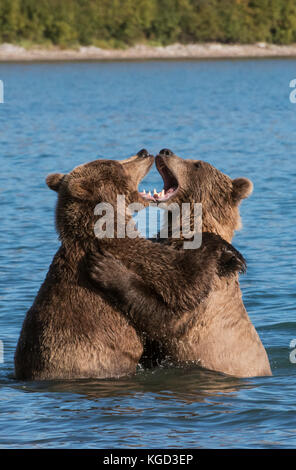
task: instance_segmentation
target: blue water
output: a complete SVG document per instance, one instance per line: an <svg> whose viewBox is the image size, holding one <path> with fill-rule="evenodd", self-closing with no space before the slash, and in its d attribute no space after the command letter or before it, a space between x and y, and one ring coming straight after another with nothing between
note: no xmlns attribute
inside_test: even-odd
<svg viewBox="0 0 296 470"><path fill-rule="evenodd" d="M290 341L296 337L295 302L296 138L296 106L289 102L289 83L296 75L296 60L175 61L174 62L31 64L0 64L0 79L4 80L5 103L0 105L0 198L1 212L0 247L0 338L4 346L4 363L0 363L0 446L12 448L27 447L67 448L168 447L247 448L296 447L295 399L296 365L289 361ZM44 186L47 173L68 171L78 164L101 157L122 159L144 147L155 153L166 146L185 158L199 158L209 162L232 177L246 176L254 182L254 194L240 206L244 227L234 238L234 244L248 259L248 272L241 280L245 304L268 352L274 377L247 379L236 379L196 368L162 368L146 371L140 370L135 376L116 380L93 380L20 383L13 378L13 356L24 315L32 303L58 245L54 224L54 210L56 195ZM145 186L162 188L161 179L155 168L146 178Z"/></svg>

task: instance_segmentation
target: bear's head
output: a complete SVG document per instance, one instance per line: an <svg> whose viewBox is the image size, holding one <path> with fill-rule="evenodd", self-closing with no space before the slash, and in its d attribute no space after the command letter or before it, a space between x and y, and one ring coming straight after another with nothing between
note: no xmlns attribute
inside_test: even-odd
<svg viewBox="0 0 296 470"><path fill-rule="evenodd" d="M58 200L56 210L56 225L61 241L66 244L83 243L94 238L94 226L97 218L94 212L96 206L100 203L107 203L113 207L115 216L117 212L117 196L124 196L126 205L137 202L147 206L147 200L142 197L138 190L138 186L153 164L155 158L144 149L134 156L125 160L120 161L101 159L80 165L67 174L54 173L47 176L46 181L49 188L58 193Z"/></svg>
<svg viewBox="0 0 296 470"><path fill-rule="evenodd" d="M241 221L239 211L239 205L242 199L246 198L252 193L253 185L249 179L241 177L241 178L232 179L208 163L200 160L183 159L175 155L171 150L163 149L156 157L156 166L164 181L164 189L161 194L157 195L157 200L168 205L175 202L179 205L183 203L202 203L202 216L203 222L202 231L214 233L219 235L230 243L234 235L234 231L241 229Z"/></svg>

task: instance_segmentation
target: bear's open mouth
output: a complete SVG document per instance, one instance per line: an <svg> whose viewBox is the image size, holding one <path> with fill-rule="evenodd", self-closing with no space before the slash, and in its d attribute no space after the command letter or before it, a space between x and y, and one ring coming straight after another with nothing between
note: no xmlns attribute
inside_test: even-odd
<svg viewBox="0 0 296 470"><path fill-rule="evenodd" d="M175 195L178 189L178 182L175 176L171 170L166 165L161 158L156 158L156 166L159 172L163 179L164 186L162 190L159 192L155 189L151 191L146 192L146 190L139 192L142 197L149 200L156 202L164 202L166 201Z"/></svg>

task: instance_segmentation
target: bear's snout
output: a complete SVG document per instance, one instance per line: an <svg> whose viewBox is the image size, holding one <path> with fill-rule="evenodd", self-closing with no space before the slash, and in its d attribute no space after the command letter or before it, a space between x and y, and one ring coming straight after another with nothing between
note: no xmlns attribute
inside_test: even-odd
<svg viewBox="0 0 296 470"><path fill-rule="evenodd" d="M175 154L169 149L165 149L167 148L163 149L159 152L159 155L171 156Z"/></svg>
<svg viewBox="0 0 296 470"><path fill-rule="evenodd" d="M147 150L145 149L141 149L137 154L138 157L142 157L144 158L149 157L151 156Z"/></svg>

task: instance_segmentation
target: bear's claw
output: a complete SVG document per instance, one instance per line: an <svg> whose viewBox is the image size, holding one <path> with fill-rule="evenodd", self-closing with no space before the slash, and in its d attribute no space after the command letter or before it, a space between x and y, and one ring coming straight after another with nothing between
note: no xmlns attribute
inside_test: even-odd
<svg viewBox="0 0 296 470"><path fill-rule="evenodd" d="M235 249L232 245L228 244L224 246L221 256L219 266L220 275L224 276L228 276L232 274L237 272L242 274L246 272L247 266L246 261L239 251Z"/></svg>

